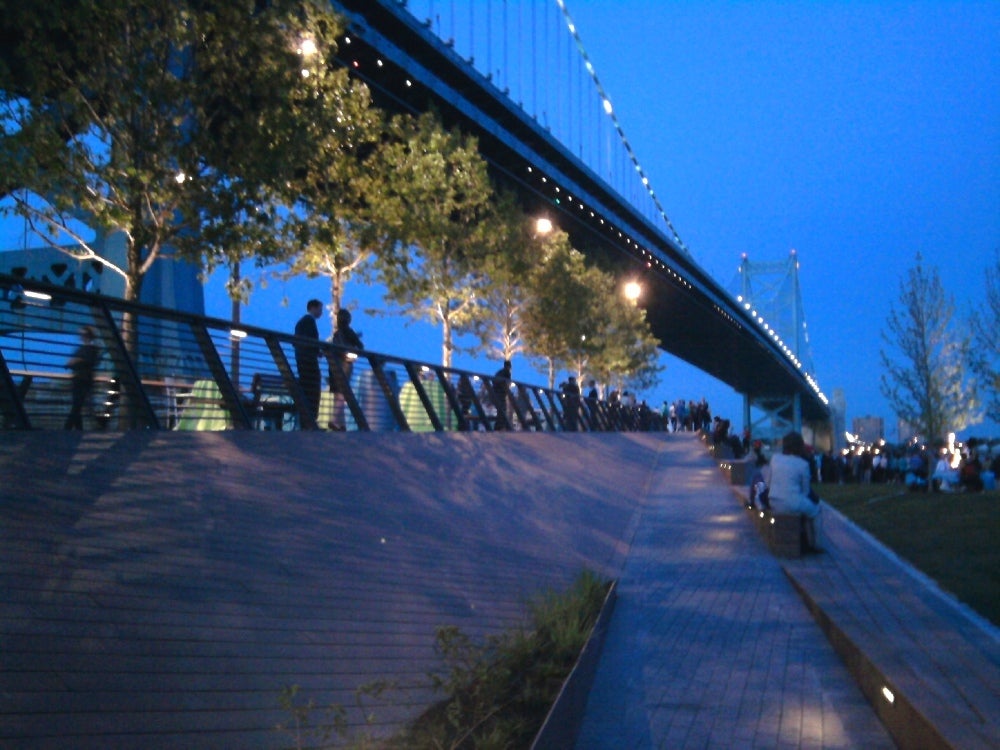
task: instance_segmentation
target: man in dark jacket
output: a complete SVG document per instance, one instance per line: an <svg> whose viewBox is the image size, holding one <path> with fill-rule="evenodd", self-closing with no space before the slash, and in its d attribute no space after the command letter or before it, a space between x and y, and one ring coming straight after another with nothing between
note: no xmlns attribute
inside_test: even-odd
<svg viewBox="0 0 1000 750"><path fill-rule="evenodd" d="M295 344L295 358L300 384L307 403L300 405L301 430L318 430L317 420L320 402L321 378L319 361L320 351L318 344L319 336L316 321L322 313L323 303L316 299L311 299L307 304L307 312L296 324L294 333L297 337L318 342L314 345L301 343Z"/></svg>

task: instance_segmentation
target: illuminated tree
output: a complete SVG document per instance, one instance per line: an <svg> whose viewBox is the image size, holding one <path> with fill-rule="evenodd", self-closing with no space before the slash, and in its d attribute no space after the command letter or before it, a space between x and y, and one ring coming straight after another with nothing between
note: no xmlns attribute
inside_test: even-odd
<svg viewBox="0 0 1000 750"><path fill-rule="evenodd" d="M600 382L613 384L622 389L637 391L650 389L656 386L662 367L659 362L660 343L652 333L646 320L645 311L634 302L619 294L605 294L602 298L602 326L597 327L591 355L587 363L587 370Z"/></svg>
<svg viewBox="0 0 1000 750"><path fill-rule="evenodd" d="M596 296L608 291L595 289L593 270L587 268L583 254L572 248L567 233L555 229L542 239L540 256L531 276L529 296L523 311L525 350L533 358L542 360L547 366L549 387L554 387L556 370L587 357L597 315L595 314Z"/></svg>
<svg viewBox="0 0 1000 750"><path fill-rule="evenodd" d="M966 377L964 365L968 357L969 340L956 332L953 322L954 304L942 287L937 270L926 266L918 253L915 265L901 283L898 305L891 305L882 339L888 348L880 351L884 370L881 380L881 390L898 417L916 426L926 439L944 438L948 432L961 430L980 420L975 384Z"/></svg>
<svg viewBox="0 0 1000 750"><path fill-rule="evenodd" d="M123 276L126 300L138 299L145 274L169 252L210 268L252 256L265 263L290 251L285 188L318 154L328 155L338 135L333 125L342 101L351 97L348 75L332 60L341 26L328 4L306 0L278 0L264 5L250 0L211 4L152 0L64 0L57 5L0 1L4 37L17 28L16 45L4 51L0 83L3 128L0 155L5 188L22 187L34 198L26 200L14 193L15 206L40 238L61 249L70 240L74 257L92 257ZM95 254L82 227L104 234L120 229L126 237L126 259L121 266ZM125 321L126 344L133 345L131 327Z"/></svg>
<svg viewBox="0 0 1000 750"><path fill-rule="evenodd" d="M377 172L384 163L376 154L385 126L383 113L372 105L370 94L365 84L352 81L338 90L340 94L328 106L329 113L319 122L336 123L324 139L321 134L315 139L325 147L313 153L305 163L300 163L294 179L287 184L287 202L296 208L288 220L294 248L298 250L289 260L286 276L305 275L309 277L323 276L330 279L330 298L329 313L333 324L342 305L345 285L352 276L366 271L379 244L377 226L372 220L371 194L366 189L369 184L384 183L394 178L395 174Z"/></svg>
<svg viewBox="0 0 1000 750"><path fill-rule="evenodd" d="M455 333L471 330L481 313L479 298L488 281L482 270L482 259L493 251L495 238L489 233L492 190L483 158L479 155L476 140L456 130L446 131L434 113L426 113L417 118L401 116L393 119L390 141L378 151L383 165L377 173L395 175L390 181L367 180L366 191L371 197L373 212L387 242L374 263L387 290L386 299L402 306L406 315L442 326L442 365L451 366Z"/></svg>
<svg viewBox="0 0 1000 750"><path fill-rule="evenodd" d="M483 258L482 269L489 281L480 292L479 301L481 313L474 327L474 332L481 342L478 351L485 351L493 360L510 360L524 351L523 318L540 252L542 236L534 224L523 212L509 193L500 193L490 219L492 226L490 232L494 240L493 251Z"/></svg>

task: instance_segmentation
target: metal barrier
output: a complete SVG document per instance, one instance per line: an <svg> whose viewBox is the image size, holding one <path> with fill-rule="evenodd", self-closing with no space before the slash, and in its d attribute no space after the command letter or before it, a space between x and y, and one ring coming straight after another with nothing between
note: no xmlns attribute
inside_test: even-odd
<svg viewBox="0 0 1000 750"><path fill-rule="evenodd" d="M659 415L646 409L626 410L581 399L575 420L559 391L514 381L507 390L491 376L409 360L374 352L354 352L328 342L318 342L260 328L138 304L0 273L0 429L59 429L71 426L68 418L73 407L74 376L69 367L81 344L81 331L86 327L94 336L99 355L82 415L83 426L110 429L224 430L229 429L292 430L310 426L314 409L319 429L374 431L515 430L558 431L608 431L665 428ZM313 408L294 366L297 348L300 357L316 357L322 368L319 404Z"/></svg>

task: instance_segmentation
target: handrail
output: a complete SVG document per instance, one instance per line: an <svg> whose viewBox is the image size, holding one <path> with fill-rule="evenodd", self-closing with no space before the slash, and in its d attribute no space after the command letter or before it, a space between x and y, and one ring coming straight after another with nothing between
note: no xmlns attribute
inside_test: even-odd
<svg viewBox="0 0 1000 750"><path fill-rule="evenodd" d="M93 376L93 391L84 405L84 425L110 429L298 429L311 423L313 410L318 412L318 427L362 431L530 430L541 431L610 431L666 428L661 416L647 409L626 410L604 402L593 404L581 398L577 418L567 419L566 404L559 391L514 380L505 393L490 375L411 360L382 352L354 351L331 342L311 340L254 326L137 303L0 273L0 429L56 429L65 426L73 401L73 377L66 366L79 345L79 330L86 325L94 331L102 355ZM318 404L313 404L293 369L295 347L313 349L329 371ZM254 389L254 383L268 383L268 390ZM338 362L348 360L353 364L342 369ZM502 392L504 404L493 403Z"/></svg>

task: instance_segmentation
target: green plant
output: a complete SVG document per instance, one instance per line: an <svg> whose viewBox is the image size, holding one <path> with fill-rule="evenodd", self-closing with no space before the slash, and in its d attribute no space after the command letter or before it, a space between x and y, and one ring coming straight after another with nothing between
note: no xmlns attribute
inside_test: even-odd
<svg viewBox="0 0 1000 750"><path fill-rule="evenodd" d="M335 703L322 708L311 698L303 702L300 696L300 685L294 684L282 688L278 700L279 706L289 717L289 721L278 724L275 729L288 735L294 743L289 750L321 750L338 747L353 750L368 750L378 746L368 733L353 734L347 720L348 712L344 706ZM383 692L392 689L393 683L379 680L364 684L355 691L356 705L364 717L366 726L374 723L374 715L367 704L370 700L377 700ZM321 722L316 720L317 711L321 712Z"/></svg>
<svg viewBox="0 0 1000 750"><path fill-rule="evenodd" d="M352 735L346 720L348 711L337 704L324 708L325 721L312 724L318 707L313 700L302 702L297 684L284 688L278 701L291 720L276 727L294 739L293 750L341 747L353 750L504 750L529 746L540 728L554 700L585 645L608 592L608 584L589 571L582 572L567 592L545 592L528 603L529 618L527 625L477 642L453 625L438 627L435 636L435 649L443 663L443 670L429 675L431 687L444 696L398 734L386 740L374 740L368 732ZM367 725L372 725L376 717L367 704L393 689L393 683L378 681L359 687L356 696Z"/></svg>
<svg viewBox="0 0 1000 750"><path fill-rule="evenodd" d="M418 750L496 750L527 747L540 728L550 707L588 638L607 593L607 584L586 570L566 593L547 592L529 603L530 622L528 627L489 637L479 645L454 626L438 628L435 647L447 667L443 673L431 675L432 686L445 696L385 747Z"/></svg>

